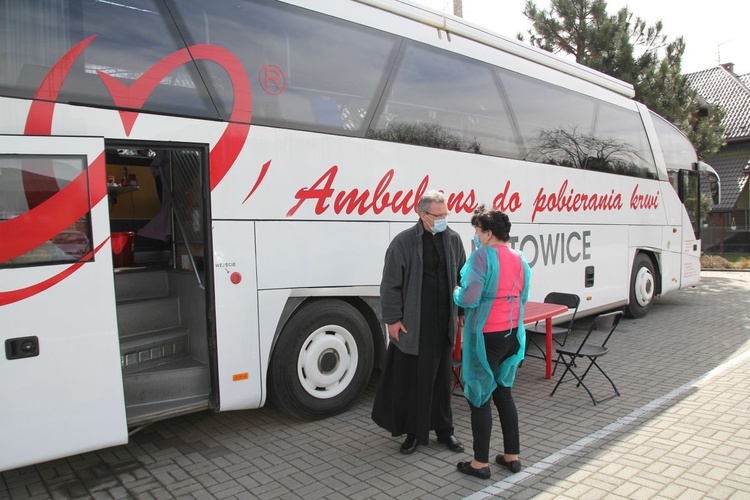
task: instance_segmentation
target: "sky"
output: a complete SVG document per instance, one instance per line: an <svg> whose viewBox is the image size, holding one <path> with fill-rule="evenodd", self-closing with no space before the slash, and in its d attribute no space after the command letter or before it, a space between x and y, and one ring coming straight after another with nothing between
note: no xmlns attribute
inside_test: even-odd
<svg viewBox="0 0 750 500"><path fill-rule="evenodd" d="M750 74L750 0L713 0L709 2L699 3L682 0L608 0L608 13L614 15L620 8L628 6L629 11L652 25L661 20L663 24L662 32L668 36L668 42L682 35L687 46L682 59L682 70L684 74L711 68L720 63L734 63L734 72L739 75ZM522 14L526 0L463 0L463 16L466 20L490 30L514 38L519 31L526 36L531 22ZM453 0L412 0L412 2L453 14ZM535 4L541 9L549 9L550 0L536 0Z"/></svg>

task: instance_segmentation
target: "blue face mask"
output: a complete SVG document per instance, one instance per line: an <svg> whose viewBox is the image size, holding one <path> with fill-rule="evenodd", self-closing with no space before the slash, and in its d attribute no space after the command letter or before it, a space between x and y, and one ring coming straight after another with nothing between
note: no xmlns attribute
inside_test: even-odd
<svg viewBox="0 0 750 500"><path fill-rule="evenodd" d="M473 238L473 241L476 249L481 249L483 245L482 244L479 239L479 237L476 233Z"/></svg>
<svg viewBox="0 0 750 500"><path fill-rule="evenodd" d="M435 220L434 219L432 228L433 232L438 233L445 231L447 227L447 218L442 219Z"/></svg>

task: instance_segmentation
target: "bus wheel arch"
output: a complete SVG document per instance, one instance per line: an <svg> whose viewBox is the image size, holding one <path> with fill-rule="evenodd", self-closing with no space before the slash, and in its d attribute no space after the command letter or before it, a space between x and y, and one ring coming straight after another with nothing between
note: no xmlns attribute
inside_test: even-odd
<svg viewBox="0 0 750 500"><path fill-rule="evenodd" d="M648 252L638 252L635 256L633 263L629 288L629 299L625 311L627 317L634 318L640 318L645 316L650 310L653 305L654 300L661 292L661 284L658 264L652 254Z"/></svg>
<svg viewBox="0 0 750 500"><path fill-rule="evenodd" d="M373 336L369 322L359 309L347 301L334 298L308 299L300 304L282 328L275 344L268 370L268 389L270 401L282 411L300 418L319 418L342 412L357 400L369 381L372 371L374 356Z"/></svg>

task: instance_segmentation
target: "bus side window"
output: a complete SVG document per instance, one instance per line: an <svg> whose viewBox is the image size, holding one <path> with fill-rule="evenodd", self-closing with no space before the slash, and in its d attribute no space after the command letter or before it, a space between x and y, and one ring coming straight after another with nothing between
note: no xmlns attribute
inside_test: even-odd
<svg viewBox="0 0 750 500"><path fill-rule="evenodd" d="M321 125L339 128L343 128L343 123L340 110L335 100L328 97L320 96L312 96L312 105L314 110L317 123Z"/></svg>
<svg viewBox="0 0 750 500"><path fill-rule="evenodd" d="M52 63L63 57L66 52L75 46L83 50L69 71L56 70L54 82L61 87L53 94L56 101L98 105L106 108L117 107L118 95L119 89L105 85L104 80L112 77L129 89L148 70L170 55L185 48L182 40L175 35L171 16L163 17L162 2L155 0L121 0L117 1L54 2L46 4L20 1L3 2L0 17L3 44L2 49L3 69L0 73L0 88L4 95L32 98L52 67ZM184 62L170 71L142 104L140 110L217 119L218 115L204 83L200 78L193 62Z"/></svg>
<svg viewBox="0 0 750 500"><path fill-rule="evenodd" d="M279 118L287 122L302 123L315 123L315 113L310 99L298 93L292 91L288 91L276 97L278 101Z"/></svg>
<svg viewBox="0 0 750 500"><path fill-rule="evenodd" d="M595 134L600 150L604 152L607 159L604 171L618 174L651 179L657 179L657 174L653 154L647 139L639 112L604 103L600 103Z"/></svg>
<svg viewBox="0 0 750 500"><path fill-rule="evenodd" d="M690 169L693 163L697 161L697 156L694 148L687 137L678 129L673 125L655 113L651 112L652 121L657 135L666 166L668 171L684 169Z"/></svg>
<svg viewBox="0 0 750 500"><path fill-rule="evenodd" d="M248 76L252 91L252 123L260 125L269 125L295 129L361 135L378 98L394 56L397 37L368 27L306 10L283 2L211 2L209 9L205 0L181 0L171 3L180 16L176 16L180 31L186 33L190 44L209 44L227 49L238 58ZM221 116L228 119L231 115L235 98L233 85L225 69L213 62L200 60L195 63L206 81L212 82L211 91Z"/></svg>
<svg viewBox="0 0 750 500"><path fill-rule="evenodd" d="M287 91L277 96L279 117L282 121L308 125L319 125L325 127L331 127L341 129L345 128L343 122L339 108L336 102L330 98L321 96L314 95L310 97L301 93L293 91Z"/></svg>
<svg viewBox="0 0 750 500"><path fill-rule="evenodd" d="M584 144L592 136L596 113L596 101L585 96L508 70L498 69L497 73L505 92L518 130L525 149L524 160L576 168L585 168L590 155ZM570 154L582 150L582 155Z"/></svg>
<svg viewBox="0 0 750 500"><path fill-rule="evenodd" d="M505 102L496 82L491 65L462 56L439 50L410 41L405 47L392 76L380 107L376 112L368 137L384 140L422 145L430 147L518 158L518 147Z"/></svg>
<svg viewBox="0 0 750 500"><path fill-rule="evenodd" d="M0 155L0 223L27 214L38 207L51 198L59 194L62 189L72 181L85 173L85 158L75 156ZM87 212L80 218L67 221L68 227L54 234L39 234L37 244L32 248L25 248L0 263L0 267L12 267L33 265L56 264L76 261L90 254L92 249L90 219ZM33 217L29 222L28 227L35 227ZM46 220L50 214L42 214L42 220Z"/></svg>

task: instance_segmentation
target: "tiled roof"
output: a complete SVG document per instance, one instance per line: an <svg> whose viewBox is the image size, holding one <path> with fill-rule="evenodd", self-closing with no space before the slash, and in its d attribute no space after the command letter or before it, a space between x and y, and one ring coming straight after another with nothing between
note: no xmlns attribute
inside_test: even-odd
<svg viewBox="0 0 750 500"><path fill-rule="evenodd" d="M744 167L750 163L750 143L746 142L742 143L732 143L728 144L718 152L710 157L706 158L706 162L712 166L716 171L719 177L721 184L721 204L713 206L713 210L732 210L737 202L739 196L748 180L749 176L745 174Z"/></svg>
<svg viewBox="0 0 750 500"><path fill-rule="evenodd" d="M747 74L738 76L740 77L739 78L746 86L750 87L750 73Z"/></svg>
<svg viewBox="0 0 750 500"><path fill-rule="evenodd" d="M750 87L747 80L750 75L739 76L721 66L685 75L690 85L708 102L720 105L727 112L723 122L725 129L724 138L728 140L743 138L750 138Z"/></svg>

